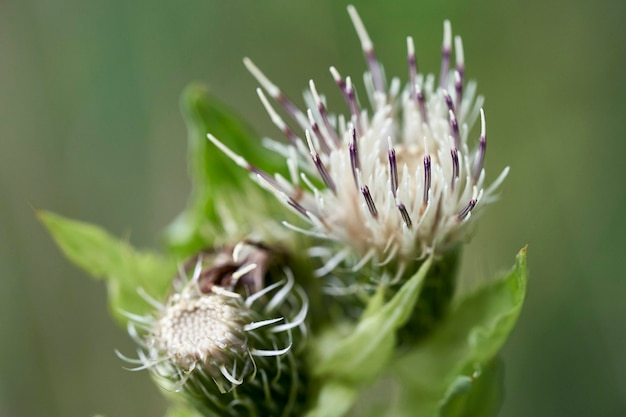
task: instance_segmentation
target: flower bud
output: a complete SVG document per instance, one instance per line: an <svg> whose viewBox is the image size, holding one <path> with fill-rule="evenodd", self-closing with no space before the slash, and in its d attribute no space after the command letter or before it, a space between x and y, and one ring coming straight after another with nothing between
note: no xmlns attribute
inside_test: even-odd
<svg viewBox="0 0 626 417"><path fill-rule="evenodd" d="M162 386L169 390L184 393L185 398L197 409L207 415L232 416L292 416L304 404L304 374L301 353L307 331L305 321L308 309L308 299L302 288L296 283L292 272L278 252L265 246L249 242L242 242L236 245L199 254L184 265L174 283L175 290L163 306L154 300L148 300L159 309L152 317L130 316L129 332L141 347L138 351L139 359L131 361L141 365L135 369L150 369Z"/></svg>

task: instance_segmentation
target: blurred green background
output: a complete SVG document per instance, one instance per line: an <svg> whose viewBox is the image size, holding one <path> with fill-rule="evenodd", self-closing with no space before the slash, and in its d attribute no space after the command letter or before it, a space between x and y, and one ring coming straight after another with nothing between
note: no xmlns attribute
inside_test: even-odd
<svg viewBox="0 0 626 417"><path fill-rule="evenodd" d="M234 1L98 0L1 0L0 13L0 416L160 416L166 406L145 372L125 372L113 349L132 354L132 343L107 315L104 285L92 281L65 260L35 218L33 209L43 208L101 225L141 247L159 247L161 230L184 206L189 189L186 173L186 134L179 108L179 94L189 81L206 81L214 93L250 121L260 135L279 136L255 96L255 83L240 61L247 54L296 101L312 77L337 109L344 108L327 69L331 65L359 80L365 65L343 1L243 0ZM489 138L487 173L492 180L505 165L513 166L500 199L481 220L475 237L465 253L465 277L488 276L512 264L515 253L528 242L530 278L528 299L518 326L505 349L507 396L500 416L626 417L626 325L625 222L626 84L626 2L618 0L516 0L362 1L355 2L388 73L405 77L405 35L414 36L421 70L438 71L443 18L451 19L455 33L463 35L468 77L479 80L479 91L485 95Z"/></svg>

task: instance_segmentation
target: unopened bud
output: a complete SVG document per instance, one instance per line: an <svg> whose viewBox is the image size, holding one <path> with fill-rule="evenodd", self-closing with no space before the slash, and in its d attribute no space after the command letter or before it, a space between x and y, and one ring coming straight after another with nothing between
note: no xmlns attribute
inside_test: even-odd
<svg viewBox="0 0 626 417"><path fill-rule="evenodd" d="M302 288L296 283L292 272L278 253L264 245L243 242L233 246L200 254L183 266L174 286L176 290L163 306L149 299L159 310L151 317L130 316L129 332L140 345L138 360L131 360L140 365L137 369L150 369L165 389L183 392L190 403L200 411L209 415L229 416L268 415L291 416L303 403L303 372L300 354L306 332L305 320L308 309L308 300Z"/></svg>

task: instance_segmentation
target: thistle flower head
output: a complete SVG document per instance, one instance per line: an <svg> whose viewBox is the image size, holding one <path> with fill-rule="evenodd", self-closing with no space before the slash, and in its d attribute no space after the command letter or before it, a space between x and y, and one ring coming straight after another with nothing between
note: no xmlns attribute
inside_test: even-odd
<svg viewBox="0 0 626 417"><path fill-rule="evenodd" d="M482 97L476 97L476 83L465 83L465 67L461 37L454 37L456 65L451 69L452 36L450 23L445 21L441 71L437 81L434 75L425 75L419 72L412 38L407 38L408 66L408 83L403 89L397 77L387 83L384 71L374 52L373 45L356 10L351 5L348 10L362 46L369 70L364 75L364 85L370 107L357 100L356 88L350 76L344 78L334 66L330 71L345 100L348 113L336 116L328 111L325 98L319 94L312 80L305 94L306 112L302 111L247 58L243 61L263 88L257 90L260 99L274 123L288 140L287 144L271 141L266 144L285 157L290 173L288 178L266 173L235 154L210 134L208 138L237 163L250 171L253 177L309 223L310 227L304 230L291 225L287 226L311 235L338 241L349 249L330 256L321 275L352 255L357 267L372 261L379 265L395 260L410 262L433 252L442 252L463 237L471 220L493 197L493 192L508 173L508 167L489 188L485 189L484 163L487 139ZM470 127L480 115L480 138L469 140ZM299 129L293 129L272 106L271 97Z"/></svg>
<svg viewBox="0 0 626 417"><path fill-rule="evenodd" d="M271 249L260 245L243 242L235 246L199 255L183 268L175 283L176 290L164 305L147 298L158 310L153 316L140 317L129 314L129 332L140 346L138 359L122 358L139 365L135 370L148 369L169 389L186 393L190 402L203 411L230 416L253 415L290 415L299 403L297 399L302 390L298 356L306 329L304 322L308 307L307 294L296 284L292 271L284 265L277 265L276 256Z"/></svg>

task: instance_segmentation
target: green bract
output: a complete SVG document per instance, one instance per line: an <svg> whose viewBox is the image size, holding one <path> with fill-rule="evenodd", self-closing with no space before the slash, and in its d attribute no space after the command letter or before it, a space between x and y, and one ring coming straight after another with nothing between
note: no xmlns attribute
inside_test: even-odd
<svg viewBox="0 0 626 417"><path fill-rule="evenodd" d="M391 389L388 384L382 391L399 399L391 409L386 400L377 407L375 403L366 408L361 404L364 410L378 410L365 413L354 414L361 416L419 417L436 416L448 417L495 416L500 401L499 370L500 364L497 355L514 326L522 308L526 289L526 248L518 254L514 268L495 281L457 302L451 309L449 314L429 337L422 341L410 351L394 359L387 371L393 382Z"/></svg>

